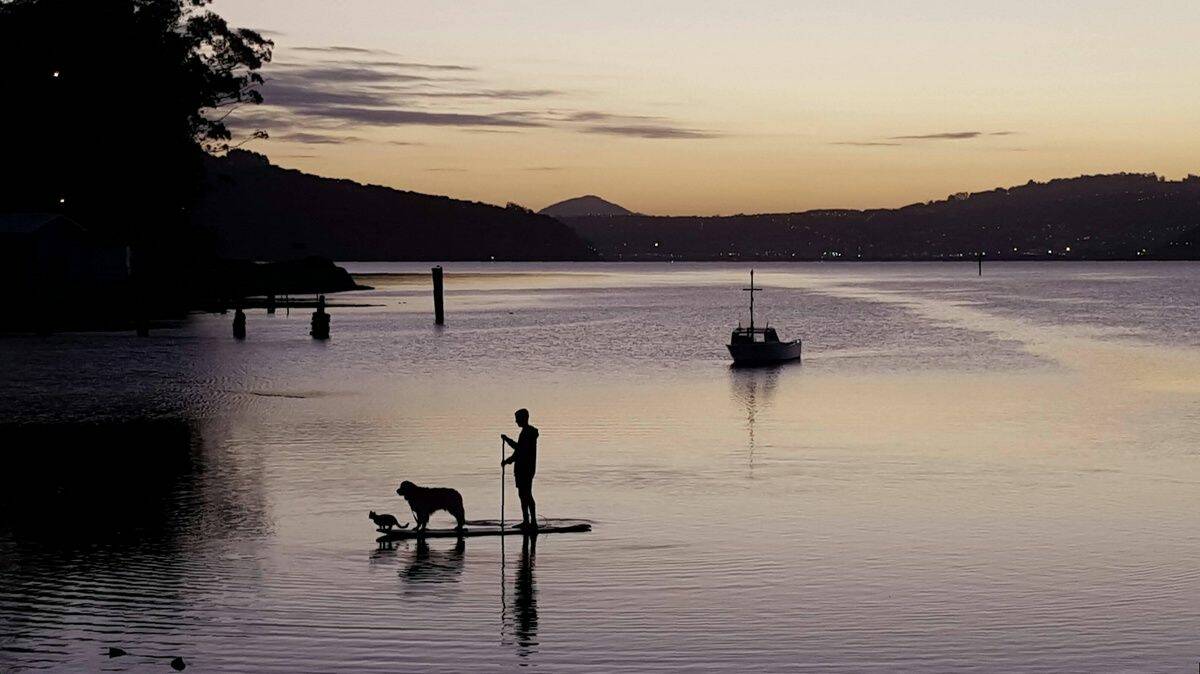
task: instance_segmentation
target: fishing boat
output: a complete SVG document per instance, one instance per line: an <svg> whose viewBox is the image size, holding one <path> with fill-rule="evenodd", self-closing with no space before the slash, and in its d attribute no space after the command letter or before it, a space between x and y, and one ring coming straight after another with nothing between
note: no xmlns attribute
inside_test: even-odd
<svg viewBox="0 0 1200 674"><path fill-rule="evenodd" d="M759 365L779 363L801 358L802 345L801 340L781 341L776 330L768 325L760 328L755 326L754 315L754 293L763 290L754 285L754 273L752 269L750 287L742 290L750 292L750 327L743 327L739 321L738 327L732 332L728 349L735 365Z"/></svg>

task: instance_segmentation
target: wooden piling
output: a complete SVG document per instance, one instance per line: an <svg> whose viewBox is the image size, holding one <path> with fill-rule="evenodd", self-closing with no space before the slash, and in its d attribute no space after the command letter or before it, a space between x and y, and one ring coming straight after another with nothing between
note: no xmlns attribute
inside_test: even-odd
<svg viewBox="0 0 1200 674"><path fill-rule="evenodd" d="M329 339L330 329L330 318L329 314L325 312L325 299L324 295L318 295L317 308L312 315L310 334L314 339L321 340Z"/></svg>
<svg viewBox="0 0 1200 674"><path fill-rule="evenodd" d="M444 325L443 275L443 270L440 265L432 268L433 291L434 299L435 325Z"/></svg>
<svg viewBox="0 0 1200 674"><path fill-rule="evenodd" d="M246 316L243 310L239 306L235 312L232 329L235 339L245 339L246 335Z"/></svg>
<svg viewBox="0 0 1200 674"><path fill-rule="evenodd" d="M982 277L982 272L983 252L977 253L978 271L978 276Z"/></svg>

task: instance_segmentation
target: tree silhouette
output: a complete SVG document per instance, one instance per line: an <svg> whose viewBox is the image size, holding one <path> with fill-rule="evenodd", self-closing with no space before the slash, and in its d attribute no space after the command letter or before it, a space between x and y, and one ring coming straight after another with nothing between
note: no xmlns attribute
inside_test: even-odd
<svg viewBox="0 0 1200 674"><path fill-rule="evenodd" d="M4 131L6 163L15 170L0 194L0 211L56 211L68 214L89 228L135 244L135 260L148 270L148 260L160 257L159 268L179 265L170 253L188 249L187 212L201 183L203 152L226 150L234 139L224 120L233 106L261 103L259 68L271 58L272 42L253 30L232 27L206 7L212 0L12 0L0 3L0 65L6 101L0 108L0 129Z"/></svg>

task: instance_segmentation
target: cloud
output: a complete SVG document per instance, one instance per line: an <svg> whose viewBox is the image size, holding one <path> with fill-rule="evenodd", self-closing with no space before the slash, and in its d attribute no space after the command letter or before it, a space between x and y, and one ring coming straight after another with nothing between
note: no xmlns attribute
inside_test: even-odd
<svg viewBox="0 0 1200 674"><path fill-rule="evenodd" d="M489 128L468 127L461 130L465 132L483 134L512 134L519 133L519 131L513 129Z"/></svg>
<svg viewBox="0 0 1200 674"><path fill-rule="evenodd" d="M334 83L342 85L368 83L379 83L392 84L402 82L420 82L437 81L430 76L384 70L360 64L308 64L282 63L272 70L272 74L266 81L300 82L308 85Z"/></svg>
<svg viewBox="0 0 1200 674"><path fill-rule="evenodd" d="M663 117L640 115L632 115L594 111L552 111L551 117L570 124L581 124L577 128L586 133L613 135L654 139L705 139L719 137L718 133L683 126Z"/></svg>
<svg viewBox="0 0 1200 674"><path fill-rule="evenodd" d="M341 54L342 53L369 54L387 54L387 51L349 46L334 45L317 47L311 46L302 46L290 48L294 51Z"/></svg>
<svg viewBox="0 0 1200 674"><path fill-rule="evenodd" d="M276 61L264 69L263 105L239 110L233 119L235 123L274 132L280 140L315 145L353 142L372 135L365 128L396 126L456 127L471 132L511 132L539 128L556 128L583 133L654 139L701 139L717 137L719 133L690 127L667 118L590 110L572 110L548 104L568 92L551 87L498 87L471 65L406 61L389 51L341 45L296 47L286 52L292 60Z"/></svg>
<svg viewBox="0 0 1200 674"><path fill-rule="evenodd" d="M656 139L706 139L719 137L719 134L695 129L649 124L639 125L594 125L585 127L585 131L589 133Z"/></svg>
<svg viewBox="0 0 1200 674"><path fill-rule="evenodd" d="M893 136L889 138L892 140L950 140L973 139L985 134L984 132L976 131L959 131L957 132L943 132L927 134Z"/></svg>
<svg viewBox="0 0 1200 674"><path fill-rule="evenodd" d="M644 121L661 120L661 118L638 115L627 115L608 113L596 111L577 111L575 112L566 112L560 113L562 119L573 122L635 123Z"/></svg>
<svg viewBox="0 0 1200 674"><path fill-rule="evenodd" d="M522 171L537 172L551 172L563 170L567 167L560 166L531 166L521 168Z"/></svg>
<svg viewBox="0 0 1200 674"><path fill-rule="evenodd" d="M405 92L406 96L414 98L482 99L505 100L525 100L549 97L560 95L565 92L551 89L487 89L476 91L415 91Z"/></svg>
<svg viewBox="0 0 1200 674"><path fill-rule="evenodd" d="M318 117L325 120L331 119L371 126L419 125L430 126L489 126L523 128L542 127L547 125L521 112L475 113L435 112L419 110L395 108L380 108L345 106L301 106L291 109L297 115Z"/></svg>
<svg viewBox="0 0 1200 674"><path fill-rule="evenodd" d="M347 55L358 56L372 56L387 57L396 56L392 51L347 46L335 45L317 47L311 46L293 47L288 51L317 54L339 58ZM456 64L441 64L433 63L387 60L384 61L358 62L367 65L376 65L403 68L448 71L474 71L475 67Z"/></svg>
<svg viewBox="0 0 1200 674"><path fill-rule="evenodd" d="M892 147L905 145L912 141L951 140L970 140L990 136L1005 136L1014 135L1018 133L1014 131L998 131L994 132L974 131L952 131L923 134L901 135L888 137L882 140L854 141L841 141L829 143L833 145L867 147Z"/></svg>
<svg viewBox="0 0 1200 674"><path fill-rule="evenodd" d="M318 133L300 131L296 131L273 136L271 139L304 144L337 144L357 142L363 139L355 136L337 136Z"/></svg>

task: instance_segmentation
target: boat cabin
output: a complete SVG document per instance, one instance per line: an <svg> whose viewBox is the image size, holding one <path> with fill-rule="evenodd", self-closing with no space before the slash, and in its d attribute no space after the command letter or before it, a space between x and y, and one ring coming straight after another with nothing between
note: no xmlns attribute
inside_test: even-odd
<svg viewBox="0 0 1200 674"><path fill-rule="evenodd" d="M730 343L735 344L766 343L778 343L780 341L775 328L771 327L758 328L752 327L742 327L740 324L732 333Z"/></svg>

